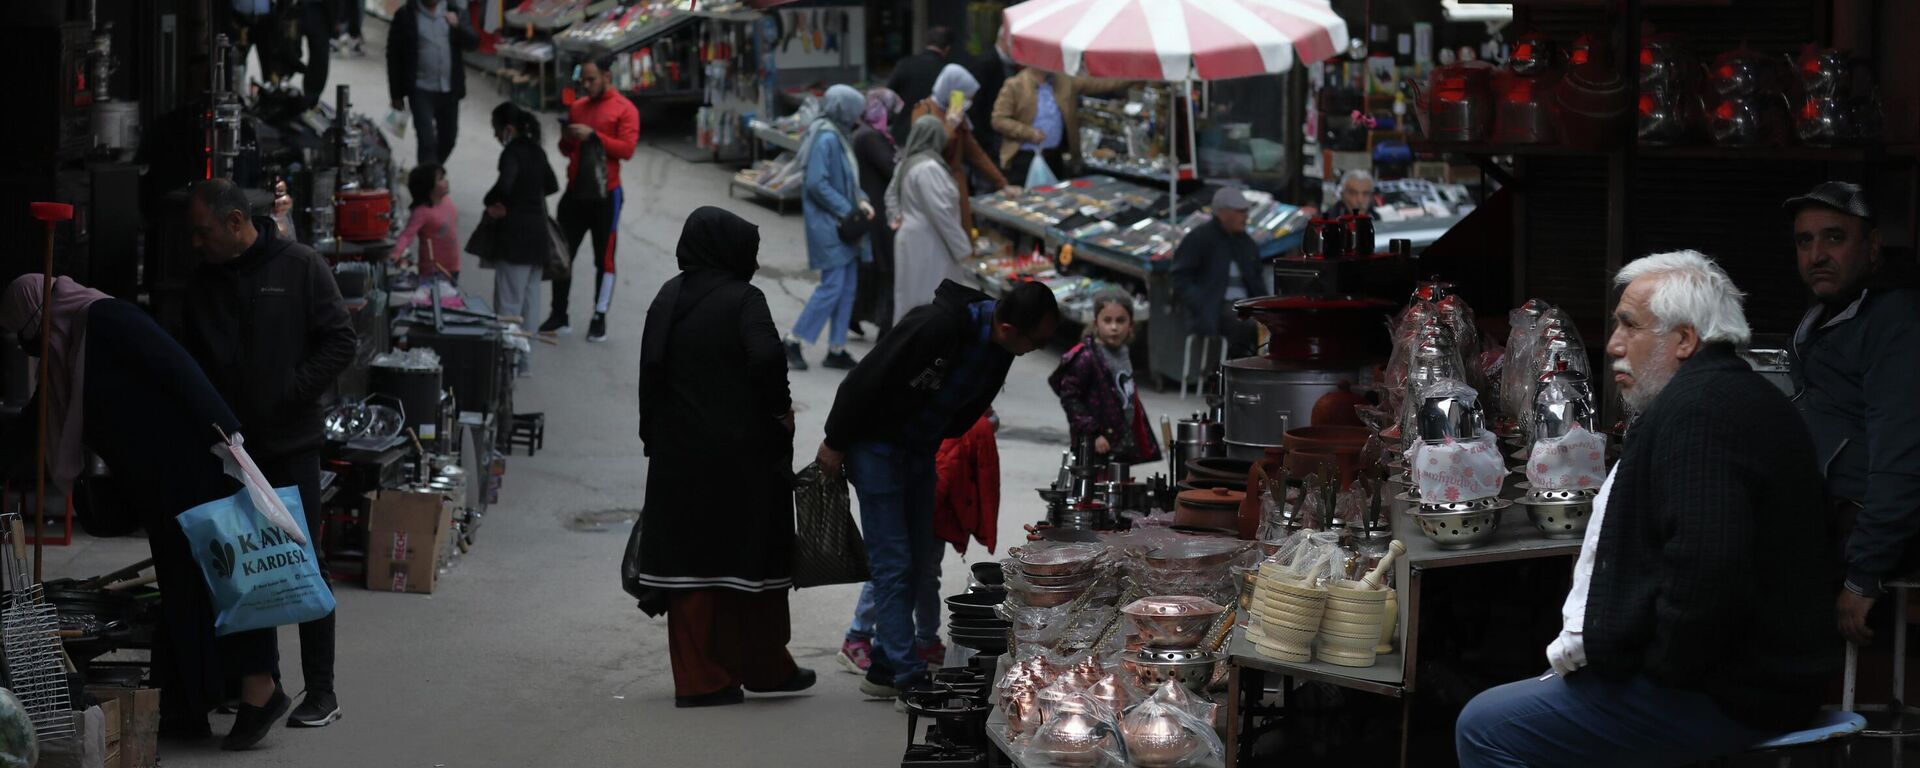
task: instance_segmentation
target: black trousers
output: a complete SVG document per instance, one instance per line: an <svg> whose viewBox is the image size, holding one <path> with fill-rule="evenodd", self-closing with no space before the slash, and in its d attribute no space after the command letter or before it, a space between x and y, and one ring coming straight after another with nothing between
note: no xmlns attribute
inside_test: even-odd
<svg viewBox="0 0 1920 768"><path fill-rule="evenodd" d="M315 450L264 460L257 460L258 466L270 484L276 487L298 486L311 541L323 576L326 572L326 550L321 539L325 527L320 497L320 453ZM301 665L307 691L334 691L336 612L319 619L301 624L299 628Z"/></svg>
<svg viewBox="0 0 1920 768"><path fill-rule="evenodd" d="M231 13L228 17L231 23L230 34L240 61L244 62L250 50L257 49L263 80L271 80L284 73L282 62L284 43L284 31L277 11L258 16Z"/></svg>
<svg viewBox="0 0 1920 768"><path fill-rule="evenodd" d="M565 195L557 207L556 220L567 240L567 255L570 264L577 265L577 257L582 241L590 235L595 266L594 312L610 311L615 273L615 255L618 232L617 224L625 194L622 186L611 191L607 198L599 201L585 202ZM575 270L570 269L567 279L554 281L551 311L556 316L567 317L570 306L570 290Z"/></svg>
<svg viewBox="0 0 1920 768"><path fill-rule="evenodd" d="M306 55L303 65L303 90L309 106L316 105L326 97L326 85L329 77L331 48L330 41L334 30L333 11L328 2L310 2L303 3L299 27L300 38L305 41Z"/></svg>
<svg viewBox="0 0 1920 768"><path fill-rule="evenodd" d="M359 39L362 35L362 20L364 13L364 0L338 0L337 16L339 25L348 35Z"/></svg>
<svg viewBox="0 0 1920 768"><path fill-rule="evenodd" d="M429 91L415 88L410 96L410 107L417 136L418 164L443 164L450 155L457 139L459 102L452 93Z"/></svg>

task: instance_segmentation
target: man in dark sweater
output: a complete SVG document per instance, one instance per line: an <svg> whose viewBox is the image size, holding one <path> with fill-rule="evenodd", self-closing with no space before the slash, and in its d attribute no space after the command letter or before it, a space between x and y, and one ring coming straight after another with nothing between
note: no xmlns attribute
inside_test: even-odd
<svg viewBox="0 0 1920 768"><path fill-rule="evenodd" d="M206 258L188 283L182 342L238 417L246 436L246 447L269 482L276 487L297 486L316 554L324 565L319 454L325 441L320 400L354 358L358 342L332 271L311 248L280 236L269 218L251 218L244 191L227 179L212 179L195 186L188 208L194 242ZM287 722L294 727L323 727L341 716L334 691L334 615L300 625L301 657L306 696Z"/></svg>
<svg viewBox="0 0 1920 768"><path fill-rule="evenodd" d="M1236 357L1251 354L1258 335L1252 322L1240 320L1230 307L1233 301L1272 294L1263 278L1258 247L1247 233L1250 203L1239 189L1223 186L1212 199L1212 218L1186 234L1174 252L1170 276L1171 286L1186 311L1188 334L1227 337L1229 352Z"/></svg>
<svg viewBox="0 0 1920 768"><path fill-rule="evenodd" d="M1873 637L1866 618L1882 594L1882 582L1914 572L1920 560L1920 446L1920 338L1920 292L1899 286L1883 263L1880 234L1861 188L1853 184L1829 181L1785 203L1795 213L1793 227L1799 273L1816 300L1797 329L1792 346L1795 401L1813 436L1818 464L1826 478L1829 502L1851 532L1845 543L1845 579L1835 601L1839 629L1850 641L1867 646Z"/></svg>
<svg viewBox="0 0 1920 768"><path fill-rule="evenodd" d="M1751 340L1738 289L1718 266L1696 251L1650 255L1624 267L1614 282L1624 287L1607 351L1618 387L1633 422L1620 459L1597 496L1563 615L1563 632L1547 650L1552 672L1484 692L1469 703L1457 722L1456 745L1462 766L1680 766L1736 752L1773 735L1802 726L1814 711L1842 648L1826 609L1835 573L1823 521L1814 513L1822 497L1810 438L1785 396L1750 369L1734 350Z"/></svg>
<svg viewBox="0 0 1920 768"><path fill-rule="evenodd" d="M953 31L947 26L935 26L928 29L925 47L922 51L898 61L885 86L899 95L906 107L890 117L891 135L903 144L910 128L912 107L929 97L940 72L950 61Z"/></svg>
<svg viewBox="0 0 1920 768"><path fill-rule="evenodd" d="M455 144L459 122L459 103L466 95L463 52L476 50L482 40L465 20L465 1L450 4L450 0L410 0L394 11L387 42L387 78L392 109L397 112L411 108L418 145L416 165L445 164Z"/></svg>
<svg viewBox="0 0 1920 768"><path fill-rule="evenodd" d="M901 688L924 676L926 661L914 652L916 589L937 566L941 543L933 531L937 450L942 440L965 434L1000 392L1014 358L1046 345L1058 324L1059 312L1050 288L1035 282L1020 283L1000 301L949 280L938 287L933 302L909 311L842 382L825 426L826 435L816 459L828 477L839 475L843 464L858 496L878 623L870 665L861 686L862 693L879 698L896 698Z"/></svg>

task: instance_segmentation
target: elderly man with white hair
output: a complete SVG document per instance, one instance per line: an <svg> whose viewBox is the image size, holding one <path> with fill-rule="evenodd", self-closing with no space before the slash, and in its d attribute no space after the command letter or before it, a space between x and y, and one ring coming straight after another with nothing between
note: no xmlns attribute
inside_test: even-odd
<svg viewBox="0 0 1920 768"><path fill-rule="evenodd" d="M1786 396L1751 370L1735 351L1751 339L1738 290L1720 266L1695 251L1649 255L1624 267L1614 281L1624 289L1615 312L1616 327L1607 347L1616 383L1633 421L1620 460L1600 489L1563 610L1563 631L1547 650L1550 672L1483 692L1468 705L1456 725L1456 746L1461 766L1677 766L1725 755L1808 723L1843 647L1829 616L1830 594L1838 575L1819 510L1822 492L1810 436Z"/></svg>
<svg viewBox="0 0 1920 768"><path fill-rule="evenodd" d="M1373 215L1375 206L1374 197L1374 178L1368 171L1360 169L1352 169L1345 172L1341 177L1338 200L1328 213L1332 216L1355 214Z"/></svg>

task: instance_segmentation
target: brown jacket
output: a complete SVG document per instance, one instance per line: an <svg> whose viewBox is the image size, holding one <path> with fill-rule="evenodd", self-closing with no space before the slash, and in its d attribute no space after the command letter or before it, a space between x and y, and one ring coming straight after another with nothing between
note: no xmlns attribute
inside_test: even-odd
<svg viewBox="0 0 1920 768"><path fill-rule="evenodd" d="M961 226L970 233L975 228L971 213L968 165L972 167L998 188L1007 186L1008 182L994 162L983 149L969 126L964 122L951 133L942 155L960 194ZM946 110L931 99L926 99L915 106L907 124L929 115L944 120Z"/></svg>
<svg viewBox="0 0 1920 768"><path fill-rule="evenodd" d="M1044 71L1030 67L1006 81L995 103L992 115L993 129L1001 135L1000 162L1004 168L1020 150L1021 144L1040 141L1044 137L1033 125L1036 119L1038 91ZM1131 81L1055 76L1053 80L1053 94L1063 118L1063 145L1069 155L1077 155L1078 127L1076 119L1079 93L1107 93L1124 90L1131 86Z"/></svg>

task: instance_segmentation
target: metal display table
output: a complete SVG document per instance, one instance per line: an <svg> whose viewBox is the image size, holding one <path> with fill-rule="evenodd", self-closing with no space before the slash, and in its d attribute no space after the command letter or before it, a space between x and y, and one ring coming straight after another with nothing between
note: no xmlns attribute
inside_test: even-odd
<svg viewBox="0 0 1920 768"><path fill-rule="evenodd" d="M1265 675L1272 674L1315 681L1372 694L1397 698L1401 701L1400 766L1408 765L1408 739L1420 644L1421 587L1424 573L1430 570L1552 557L1578 555L1581 539L1547 539L1533 526L1523 505L1515 504L1503 512L1496 536L1484 546L1465 550L1443 550L1423 535L1409 515L1412 505L1401 501L1394 511L1394 531L1407 550L1395 565L1401 628L1397 652L1380 656L1372 668L1348 668L1316 662L1299 664L1272 659L1258 653L1245 639L1237 636L1229 650L1228 745L1228 768L1233 768L1242 757L1250 757L1251 742L1242 745L1243 736L1249 733L1265 691ZM1522 493L1510 487L1505 495L1512 497Z"/></svg>

